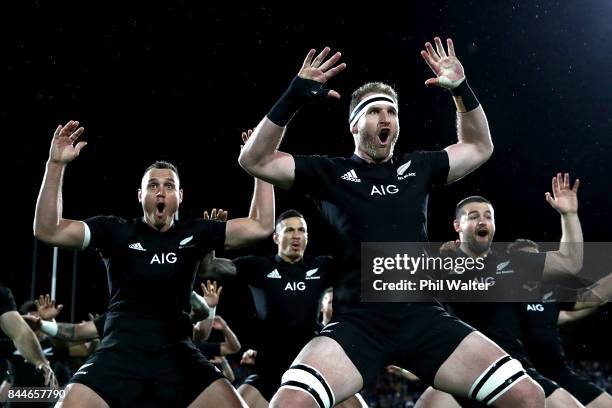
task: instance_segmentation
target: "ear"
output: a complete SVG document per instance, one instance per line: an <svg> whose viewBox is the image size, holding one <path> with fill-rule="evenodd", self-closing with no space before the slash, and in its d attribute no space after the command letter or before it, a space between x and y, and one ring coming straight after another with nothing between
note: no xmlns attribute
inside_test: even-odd
<svg viewBox="0 0 612 408"><path fill-rule="evenodd" d="M358 131L358 129L356 125L350 128L350 131L353 136L357 135Z"/></svg>
<svg viewBox="0 0 612 408"><path fill-rule="evenodd" d="M138 199L139 203L142 203L142 191L139 187L138 192Z"/></svg>
<svg viewBox="0 0 612 408"><path fill-rule="evenodd" d="M278 236L276 232L275 231L272 235L273 241L277 246L279 244L279 240Z"/></svg>
<svg viewBox="0 0 612 408"><path fill-rule="evenodd" d="M183 189L179 189L179 204L182 203L183 199Z"/></svg>
<svg viewBox="0 0 612 408"><path fill-rule="evenodd" d="M456 219L453 221L453 225L455 232L459 233L461 230L460 221Z"/></svg>

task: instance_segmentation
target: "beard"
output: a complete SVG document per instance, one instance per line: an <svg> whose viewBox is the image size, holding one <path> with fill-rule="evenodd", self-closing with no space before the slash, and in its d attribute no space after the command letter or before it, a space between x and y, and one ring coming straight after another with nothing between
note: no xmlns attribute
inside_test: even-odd
<svg viewBox="0 0 612 408"><path fill-rule="evenodd" d="M480 242L474 239L470 239L467 241L467 245L470 250L471 251L476 254L482 254L486 252L490 249L492 241L492 237L491 237L485 242Z"/></svg>
<svg viewBox="0 0 612 408"><path fill-rule="evenodd" d="M375 162L380 162L390 157L393 153L395 144L397 139L394 135L391 143L383 148L378 147L377 137L374 135L366 138L365 137L362 146L362 150ZM389 138L392 137L390 134Z"/></svg>

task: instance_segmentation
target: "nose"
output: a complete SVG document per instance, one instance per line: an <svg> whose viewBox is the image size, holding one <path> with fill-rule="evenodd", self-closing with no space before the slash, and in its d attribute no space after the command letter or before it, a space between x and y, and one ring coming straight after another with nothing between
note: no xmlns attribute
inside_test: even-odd
<svg viewBox="0 0 612 408"><path fill-rule="evenodd" d="M379 123L384 124L388 124L390 123L389 116L388 112L385 110L381 110L379 113Z"/></svg>

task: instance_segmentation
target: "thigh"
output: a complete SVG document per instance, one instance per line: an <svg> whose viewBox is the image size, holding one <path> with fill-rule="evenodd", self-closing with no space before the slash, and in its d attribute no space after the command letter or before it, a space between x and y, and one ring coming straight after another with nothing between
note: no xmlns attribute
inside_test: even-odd
<svg viewBox="0 0 612 408"><path fill-rule="evenodd" d="M460 396L467 397L468 393L475 382L496 360L507 355L498 345L479 332L473 332L463 339L451 354L440 367L435 375L434 382L434 386L438 389Z"/></svg>
<svg viewBox="0 0 612 408"><path fill-rule="evenodd" d="M291 367L283 376L281 382L281 387L277 395L287 388L292 389L300 388L302 392L310 387L316 390L323 400L341 401L353 395L363 387L363 379L356 367L337 341L328 337L321 336L313 339L304 347L294 361Z"/></svg>
<svg viewBox="0 0 612 408"><path fill-rule="evenodd" d="M246 382L238 387L238 393L244 400L247 405L252 408L267 408L269 404L269 399L264 398L264 397L260 392L258 388L251 383L244 381Z"/></svg>
<svg viewBox="0 0 612 408"><path fill-rule="evenodd" d="M202 392L197 397L192 403L187 406L190 408L218 407L227 408L249 408L226 378L216 380L216 381L211 384Z"/></svg>
<svg viewBox="0 0 612 408"><path fill-rule="evenodd" d="M65 396L63 400L58 402L55 406L57 408L78 408L82 407L95 408L107 408L110 406L99 395L90 388L82 384L72 383L67 386L65 390Z"/></svg>

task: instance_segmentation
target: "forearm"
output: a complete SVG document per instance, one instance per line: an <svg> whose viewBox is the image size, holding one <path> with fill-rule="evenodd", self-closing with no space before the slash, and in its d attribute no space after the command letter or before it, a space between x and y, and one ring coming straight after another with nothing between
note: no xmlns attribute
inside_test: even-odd
<svg viewBox="0 0 612 408"><path fill-rule="evenodd" d="M567 213L561 215L561 219L562 235L559 250L560 254L562 254L569 264L569 270L575 274L581 270L583 263L583 236L580 221L577 213Z"/></svg>
<svg viewBox="0 0 612 408"><path fill-rule="evenodd" d="M275 204L274 189L272 184L256 178L255 181L254 191L249 213L249 218L259 223L263 230L269 232L265 235L269 235L274 229Z"/></svg>
<svg viewBox="0 0 612 408"><path fill-rule="evenodd" d="M239 158L239 163L247 172L256 177L258 176L258 169L265 166L265 164L271 160L281 143L286 127L277 125L265 116L264 118L255 129L247 142L242 149Z"/></svg>
<svg viewBox="0 0 612 408"><path fill-rule="evenodd" d="M493 145L487 119L482 106L478 106L478 107L468 112L457 112L457 133L458 143L462 143L474 145L481 154L487 158L493 153Z"/></svg>
<svg viewBox="0 0 612 408"><path fill-rule="evenodd" d="M60 221L62 216L62 200L61 193L63 177L65 166L57 163L47 162L46 169L36 205L34 225L34 235L41 240L50 239L60 225Z"/></svg>
<svg viewBox="0 0 612 408"><path fill-rule="evenodd" d="M19 331L18 335L13 338L13 341L17 349L27 361L38 367L41 364L48 363L48 362L43 353L43 352L34 332L26 326Z"/></svg>
<svg viewBox="0 0 612 408"><path fill-rule="evenodd" d="M227 326L223 331L225 342L221 344L222 355L226 355L231 354L238 352L241 348L241 344L238 339L235 333Z"/></svg>
<svg viewBox="0 0 612 408"><path fill-rule="evenodd" d="M231 382L235 381L235 377L232 369L227 359L223 358L222 367L223 373L227 379Z"/></svg>
<svg viewBox="0 0 612 408"><path fill-rule="evenodd" d="M213 319L205 319L200 321L194 325L193 334L193 342L205 342L209 338L212 328L213 323Z"/></svg>

